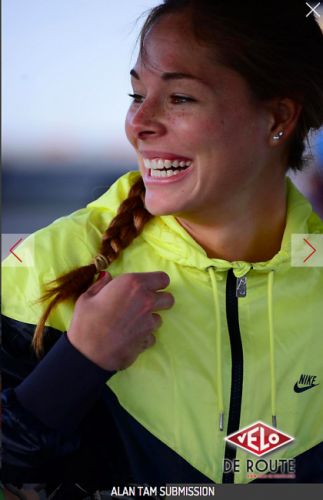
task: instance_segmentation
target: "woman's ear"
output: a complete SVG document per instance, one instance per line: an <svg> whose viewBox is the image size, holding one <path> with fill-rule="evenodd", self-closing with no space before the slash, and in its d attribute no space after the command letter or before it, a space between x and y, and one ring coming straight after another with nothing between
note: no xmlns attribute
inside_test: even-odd
<svg viewBox="0 0 323 500"><path fill-rule="evenodd" d="M298 102L291 98L275 98L267 104L271 119L270 120L268 130L268 140L271 145L275 145L283 142L291 136L295 129L303 106Z"/></svg>

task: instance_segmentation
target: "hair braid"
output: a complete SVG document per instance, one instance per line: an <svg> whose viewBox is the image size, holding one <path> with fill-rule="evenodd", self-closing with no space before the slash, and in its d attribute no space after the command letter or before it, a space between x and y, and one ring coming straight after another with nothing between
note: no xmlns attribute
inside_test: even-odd
<svg viewBox="0 0 323 500"><path fill-rule="evenodd" d="M152 216L146 209L144 205L144 185L141 177L132 187L127 198L122 203L119 208L116 216L111 222L103 236L100 253L105 256L110 264L117 258L122 249L126 248L141 231L146 223Z"/></svg>
<svg viewBox="0 0 323 500"><path fill-rule="evenodd" d="M115 260L116 260L122 250L129 246L142 230L144 226L152 216L146 209L144 205L144 200L145 188L141 176L136 183L132 186L127 197L120 205L118 209L117 214L113 219L105 232L101 243L100 252L107 260L109 266ZM33 338L32 344L37 355L39 356L43 353L44 343L44 332L45 324L50 314L57 305L69 299L76 301L78 297L88 289L98 271L95 264L91 264L77 268L55 279L47 284L45 291L38 301L40 303L50 300L36 327Z"/></svg>

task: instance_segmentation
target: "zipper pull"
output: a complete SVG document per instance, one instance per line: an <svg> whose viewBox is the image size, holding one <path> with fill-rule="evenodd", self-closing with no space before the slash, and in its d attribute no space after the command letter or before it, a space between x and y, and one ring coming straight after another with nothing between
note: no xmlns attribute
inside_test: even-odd
<svg viewBox="0 0 323 500"><path fill-rule="evenodd" d="M245 276L241 276L243 277L237 278L236 291L236 296L237 298L246 297L247 293L247 277Z"/></svg>

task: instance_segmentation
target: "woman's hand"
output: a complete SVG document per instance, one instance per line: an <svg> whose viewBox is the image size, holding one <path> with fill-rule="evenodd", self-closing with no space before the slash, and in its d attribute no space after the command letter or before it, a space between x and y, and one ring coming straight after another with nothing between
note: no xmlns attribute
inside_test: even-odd
<svg viewBox="0 0 323 500"><path fill-rule="evenodd" d="M169 285L169 276L163 272L148 272L146 273L134 273L124 274L112 279L109 273L97 281L84 293L77 299L70 328L67 334L68 338L75 348L99 366L107 370L118 370L126 368L133 363L141 352L154 344L156 340L153 334L161 324L161 316L154 311L169 309L174 303L173 297L170 293L159 291Z"/></svg>

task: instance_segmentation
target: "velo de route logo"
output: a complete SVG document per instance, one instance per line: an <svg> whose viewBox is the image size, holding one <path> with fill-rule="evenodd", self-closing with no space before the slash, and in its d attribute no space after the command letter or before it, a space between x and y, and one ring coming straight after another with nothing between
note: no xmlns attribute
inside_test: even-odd
<svg viewBox="0 0 323 500"><path fill-rule="evenodd" d="M247 459L245 464L247 477L253 479L260 477L271 478L281 478L282 477L292 479L295 477L295 459L265 459L259 458L275 451L280 447L291 444L294 440L293 437L273 427L266 424L261 421L258 421L224 438L226 442L256 456L258 460ZM224 459L223 468L224 473L240 472L240 461L237 459Z"/></svg>

